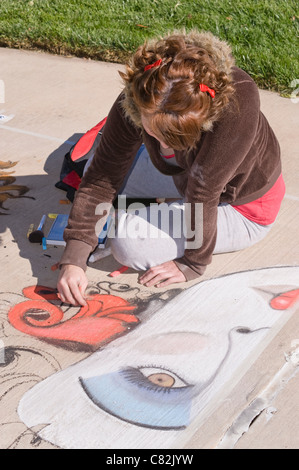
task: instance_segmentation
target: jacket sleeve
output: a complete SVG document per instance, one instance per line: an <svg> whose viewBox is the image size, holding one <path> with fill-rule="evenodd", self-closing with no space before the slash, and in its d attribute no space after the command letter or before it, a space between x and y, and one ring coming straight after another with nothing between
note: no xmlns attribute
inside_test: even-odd
<svg viewBox="0 0 299 470"><path fill-rule="evenodd" d="M228 184L237 178L239 166L245 167L243 163L254 145L259 119L260 107L259 94L256 84L249 78L236 85L235 99L218 122L214 126L213 130L205 134L199 154L188 171L188 181L185 196L185 202L191 205L191 227L197 238L201 243L199 247L189 248L187 244L183 257L174 261L184 274L187 280L192 280L203 274L207 266L211 262L217 236L217 221L218 207L221 195L226 192L235 189ZM250 158L245 165L246 171L250 172L255 163L254 159ZM202 211L195 211L196 204L201 204ZM200 214L199 220L194 220L194 214Z"/></svg>
<svg viewBox="0 0 299 470"><path fill-rule="evenodd" d="M94 157L80 184L70 213L68 225L63 233L66 245L60 264L73 264L85 269L89 255L97 247L98 236L105 223L112 204L131 166L142 141L141 133L125 115L121 102L123 98L122 93L115 102L108 116L102 136Z"/></svg>

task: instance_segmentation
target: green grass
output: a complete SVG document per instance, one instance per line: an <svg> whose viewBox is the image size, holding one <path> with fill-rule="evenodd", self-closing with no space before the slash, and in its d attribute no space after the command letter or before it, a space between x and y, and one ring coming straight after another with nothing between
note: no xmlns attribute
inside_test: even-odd
<svg viewBox="0 0 299 470"><path fill-rule="evenodd" d="M299 9L297 0L218 0L209 2L204 0L24 0L0 0L0 46L35 49L40 49L59 54L67 54L122 63L146 38L162 35L167 31L184 27L189 30L195 27L201 30L208 30L230 43L238 66L247 71L256 81L261 88L271 89L287 95L292 92L291 81L299 78L298 40Z"/></svg>

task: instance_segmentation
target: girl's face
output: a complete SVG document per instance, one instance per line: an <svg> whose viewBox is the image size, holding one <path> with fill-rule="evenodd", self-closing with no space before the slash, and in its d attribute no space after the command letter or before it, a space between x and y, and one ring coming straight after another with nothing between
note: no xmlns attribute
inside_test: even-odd
<svg viewBox="0 0 299 470"><path fill-rule="evenodd" d="M151 136L158 140L162 148L166 149L170 148L169 147L166 143L161 140L153 133L151 129L150 120L149 116L147 116L143 114L141 114L141 119L144 130Z"/></svg>

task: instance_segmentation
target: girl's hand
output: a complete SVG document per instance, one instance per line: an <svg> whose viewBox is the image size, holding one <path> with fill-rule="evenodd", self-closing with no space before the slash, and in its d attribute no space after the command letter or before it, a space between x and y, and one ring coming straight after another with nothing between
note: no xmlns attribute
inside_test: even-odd
<svg viewBox="0 0 299 470"><path fill-rule="evenodd" d="M88 284L88 281L85 273L83 269L77 266L73 265L63 265L61 269L57 285L58 295L62 302L71 304L75 306L79 305L84 306L86 305L84 294Z"/></svg>
<svg viewBox="0 0 299 470"><path fill-rule="evenodd" d="M153 267L146 271L146 273L141 276L139 280L140 283L148 287L155 286L160 287L164 287L174 283L186 282L186 279L184 275L173 261L169 261L160 265Z"/></svg>

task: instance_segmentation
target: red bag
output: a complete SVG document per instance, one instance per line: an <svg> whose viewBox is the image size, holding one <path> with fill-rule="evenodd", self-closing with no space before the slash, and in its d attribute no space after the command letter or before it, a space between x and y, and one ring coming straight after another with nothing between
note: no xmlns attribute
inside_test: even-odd
<svg viewBox="0 0 299 470"><path fill-rule="evenodd" d="M105 118L91 129L86 132L71 148L67 153L64 158L60 174L60 181L55 184L56 187L67 192L67 198L72 202L74 198L75 192L79 187L85 166L89 158L93 156L96 149L99 143L105 123L108 118Z"/></svg>

